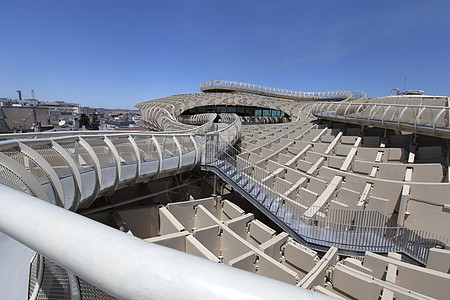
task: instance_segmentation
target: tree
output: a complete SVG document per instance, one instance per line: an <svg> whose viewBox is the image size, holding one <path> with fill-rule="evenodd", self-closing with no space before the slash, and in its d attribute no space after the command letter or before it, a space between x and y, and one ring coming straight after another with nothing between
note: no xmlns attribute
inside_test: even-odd
<svg viewBox="0 0 450 300"><path fill-rule="evenodd" d="M99 130L99 127L100 123L97 117L97 114L94 112L92 119L89 125L89 129L92 130Z"/></svg>
<svg viewBox="0 0 450 300"><path fill-rule="evenodd" d="M81 114L79 121L79 128L81 128L84 124L85 128L87 128L88 130L89 126L90 120L88 116L87 115L83 113L84 114Z"/></svg>

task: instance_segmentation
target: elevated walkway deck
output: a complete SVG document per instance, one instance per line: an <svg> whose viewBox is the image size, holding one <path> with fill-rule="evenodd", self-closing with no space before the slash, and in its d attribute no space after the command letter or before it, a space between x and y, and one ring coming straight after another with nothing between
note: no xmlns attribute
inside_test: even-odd
<svg viewBox="0 0 450 300"><path fill-rule="evenodd" d="M366 99L367 97L363 92L353 91L316 92L300 92L289 90L269 87L252 84L233 81L219 80L213 80L202 83L199 89L204 92L219 91L236 91L264 96L282 98L297 101L311 101L324 100L322 101L331 100L337 101L346 100Z"/></svg>
<svg viewBox="0 0 450 300"><path fill-rule="evenodd" d="M449 97L424 97L411 99L400 96L396 97L385 97L389 100L375 98L362 103L349 101L316 103L312 110L312 114L318 118L367 126L372 126L394 130L411 132L424 135L430 135L450 139ZM398 97L401 100L391 101Z"/></svg>

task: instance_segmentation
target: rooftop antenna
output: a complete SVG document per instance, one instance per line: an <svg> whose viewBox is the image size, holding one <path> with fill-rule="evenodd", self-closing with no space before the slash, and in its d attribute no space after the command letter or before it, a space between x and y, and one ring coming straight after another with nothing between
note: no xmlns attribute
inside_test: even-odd
<svg viewBox="0 0 450 300"><path fill-rule="evenodd" d="M403 91L406 91L406 85L407 79L405 76L404 82L404 86Z"/></svg>

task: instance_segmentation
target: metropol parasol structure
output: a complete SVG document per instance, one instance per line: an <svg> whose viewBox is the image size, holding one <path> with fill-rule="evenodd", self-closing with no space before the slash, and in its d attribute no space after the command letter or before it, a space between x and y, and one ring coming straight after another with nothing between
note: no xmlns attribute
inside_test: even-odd
<svg viewBox="0 0 450 300"><path fill-rule="evenodd" d="M33 299L72 298L173 298L300 297L383 298L442 298L449 292L450 274L449 230L450 226L449 139L449 97L404 94L370 99L363 92L351 91L323 92L298 92L230 81L212 80L199 86L202 93L177 95L138 103L142 118L139 124L150 131L95 131L7 134L0 136L0 225L2 246L3 284L6 295Z"/></svg>

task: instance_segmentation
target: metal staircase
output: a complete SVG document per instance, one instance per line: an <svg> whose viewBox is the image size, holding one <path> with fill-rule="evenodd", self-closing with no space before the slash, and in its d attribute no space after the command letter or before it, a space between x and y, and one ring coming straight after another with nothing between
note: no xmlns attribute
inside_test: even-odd
<svg viewBox="0 0 450 300"><path fill-rule="evenodd" d="M332 246L339 248L342 254L355 255L362 255L366 251L379 253L400 252L420 263L425 264L428 257L429 249L440 244L435 234L401 227L378 211L370 210L361 211L357 210L334 209L323 207L316 207L314 216L309 217L304 214L307 209L312 210L306 203L298 202L287 197L288 188L284 186L274 176L255 164L238 150L230 145L224 147L223 142L217 142L218 138L210 135L205 143L205 153L202 163L202 169L213 172L251 203L276 224L299 242L311 248L321 251L325 251ZM270 187L266 182L274 182Z"/></svg>

